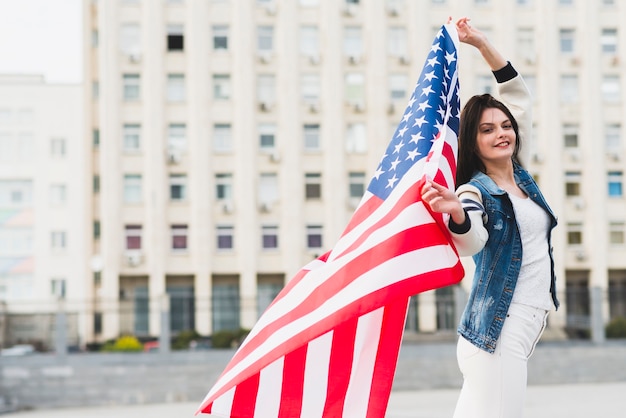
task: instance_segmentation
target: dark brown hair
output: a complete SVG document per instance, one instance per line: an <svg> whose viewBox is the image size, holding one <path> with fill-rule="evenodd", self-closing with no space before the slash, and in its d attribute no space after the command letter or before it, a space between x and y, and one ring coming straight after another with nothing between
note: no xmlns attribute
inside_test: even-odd
<svg viewBox="0 0 626 418"><path fill-rule="evenodd" d="M461 113L460 119L458 160L457 164L456 183L457 187L468 182L476 171L485 173L486 169L478 154L477 145L477 138L480 121L483 111L490 108L495 108L501 110L507 117L510 121L515 132L516 140L512 158L514 162L519 163L518 155L521 144L519 133L519 128L517 122L507 107L502 103L489 94L472 96L465 105Z"/></svg>

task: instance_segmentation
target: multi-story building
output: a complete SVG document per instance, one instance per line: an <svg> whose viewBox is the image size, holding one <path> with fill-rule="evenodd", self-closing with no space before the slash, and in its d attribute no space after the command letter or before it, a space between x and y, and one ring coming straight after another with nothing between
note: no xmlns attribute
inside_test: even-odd
<svg viewBox="0 0 626 418"><path fill-rule="evenodd" d="M85 66L87 134L94 139L89 172L97 185L88 210L99 232L87 246L92 255L93 292L84 297L94 299L93 327L84 337L86 341L101 340L122 334L159 335L161 310L170 311L172 332L193 328L202 334L253 325L264 308L299 268L333 245L350 218L385 147L397 125L435 33L451 12L472 17L525 77L535 97L535 136L529 144L534 156L529 166L561 220L553 241L563 308L549 318L551 328L588 328L590 308L589 288L601 288L605 301L601 304L605 319L626 314L626 205L623 194L624 153L623 126L626 98L620 84L626 60L622 58L626 34L618 28L626 13L626 6L616 1L502 1L214 0L85 0ZM452 289L443 289L416 296L407 325L422 332L455 327L453 314L444 302ZM494 89L492 75L476 51L463 45L460 58L462 98Z"/></svg>
<svg viewBox="0 0 626 418"><path fill-rule="evenodd" d="M86 313L87 309L84 271L88 254L85 250L85 226L90 220L85 211L85 203L90 195L86 187L84 162L87 149L83 140L82 85L47 84L41 76L1 75L0 80L0 317L4 313L12 314L0 321L0 346L6 341L31 341L35 335L39 341L50 346L54 340L51 330L55 323L54 313L65 310ZM82 314L68 316L69 343L78 344L78 334L85 334L84 325L92 318Z"/></svg>

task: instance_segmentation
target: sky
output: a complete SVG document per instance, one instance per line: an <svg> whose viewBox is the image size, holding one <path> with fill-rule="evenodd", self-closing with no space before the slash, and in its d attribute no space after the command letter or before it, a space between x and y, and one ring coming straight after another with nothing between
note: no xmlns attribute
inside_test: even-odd
<svg viewBox="0 0 626 418"><path fill-rule="evenodd" d="M49 83L80 83L82 79L82 0L0 0L0 74L42 74Z"/></svg>

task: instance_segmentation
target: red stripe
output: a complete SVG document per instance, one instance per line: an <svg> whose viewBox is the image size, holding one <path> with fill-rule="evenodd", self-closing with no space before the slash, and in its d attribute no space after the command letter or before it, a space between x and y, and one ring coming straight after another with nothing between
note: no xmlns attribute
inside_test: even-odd
<svg viewBox="0 0 626 418"><path fill-rule="evenodd" d="M409 298L404 298L388 304L385 308L378 349L372 380L372 384L368 406L367 418L383 418L386 412L396 368L401 343L404 330L404 326Z"/></svg>
<svg viewBox="0 0 626 418"><path fill-rule="evenodd" d="M373 194L369 199L361 204L356 210L352 216L350 221L342 235L342 236L348 233L357 226L370 216L370 214L377 210L380 205L382 204L383 200Z"/></svg>
<svg viewBox="0 0 626 418"><path fill-rule="evenodd" d="M306 344L301 347L289 353L285 356L283 370L283 378L281 394L281 400L278 418L283 418L300 417L302 410L302 404L304 389L304 380L306 360L308 344Z"/></svg>
<svg viewBox="0 0 626 418"><path fill-rule="evenodd" d="M358 322L358 318L353 318L349 321L347 321L336 327L334 331L328 373L328 384L326 402L324 408L323 417L333 418L343 416L343 412L345 396L349 385L353 361L355 337Z"/></svg>
<svg viewBox="0 0 626 418"><path fill-rule="evenodd" d="M328 295L334 294L379 264L378 260L387 260L408 252L430 247L436 245L446 245L447 241L436 224L430 224L422 225L403 231L361 254L330 277L297 306L282 317L267 325L237 352L230 363L230 367L234 366L240 359L246 356L258 345L265 341L277 330L310 312L317 308L327 300Z"/></svg>
<svg viewBox="0 0 626 418"><path fill-rule="evenodd" d="M336 324L371 311L381 306L381 301L396 300L399 296L416 294L425 291L458 283L463 278L463 267L459 260L456 265L451 268L433 271L409 278L380 289L353 302L338 310L333 314L321 320L309 328L302 331L283 343L277 346L263 357L249 366L228 384L216 392L207 402L211 402L217 398L244 378L249 370L258 370L266 366L284 353L302 345L327 332ZM233 365L234 359L230 364Z"/></svg>
<svg viewBox="0 0 626 418"><path fill-rule="evenodd" d="M247 379L236 386L236 387L232 404L230 418L248 418L254 416L254 412L256 404L260 377L260 372L258 372Z"/></svg>

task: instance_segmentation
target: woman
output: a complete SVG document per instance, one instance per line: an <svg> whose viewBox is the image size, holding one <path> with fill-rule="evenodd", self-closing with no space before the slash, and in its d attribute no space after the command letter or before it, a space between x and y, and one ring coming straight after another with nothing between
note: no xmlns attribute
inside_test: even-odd
<svg viewBox="0 0 626 418"><path fill-rule="evenodd" d="M496 79L502 103L488 94L471 97L463 108L459 133L459 151L455 193L433 182L427 182L422 190L422 197L433 211L450 214L449 228L456 246L462 256L473 255L476 268L469 299L458 328L457 360L465 381L455 411L454 418L522 417L527 381L527 361L543 331L548 312L558 306L555 290L554 263L551 248L551 232L556 224L556 219L532 177L521 165L521 138L528 140L531 126L530 113L530 95L521 77L490 43L484 34L469 25L468 19L462 18L456 24L460 41L476 47L490 67Z"/></svg>

